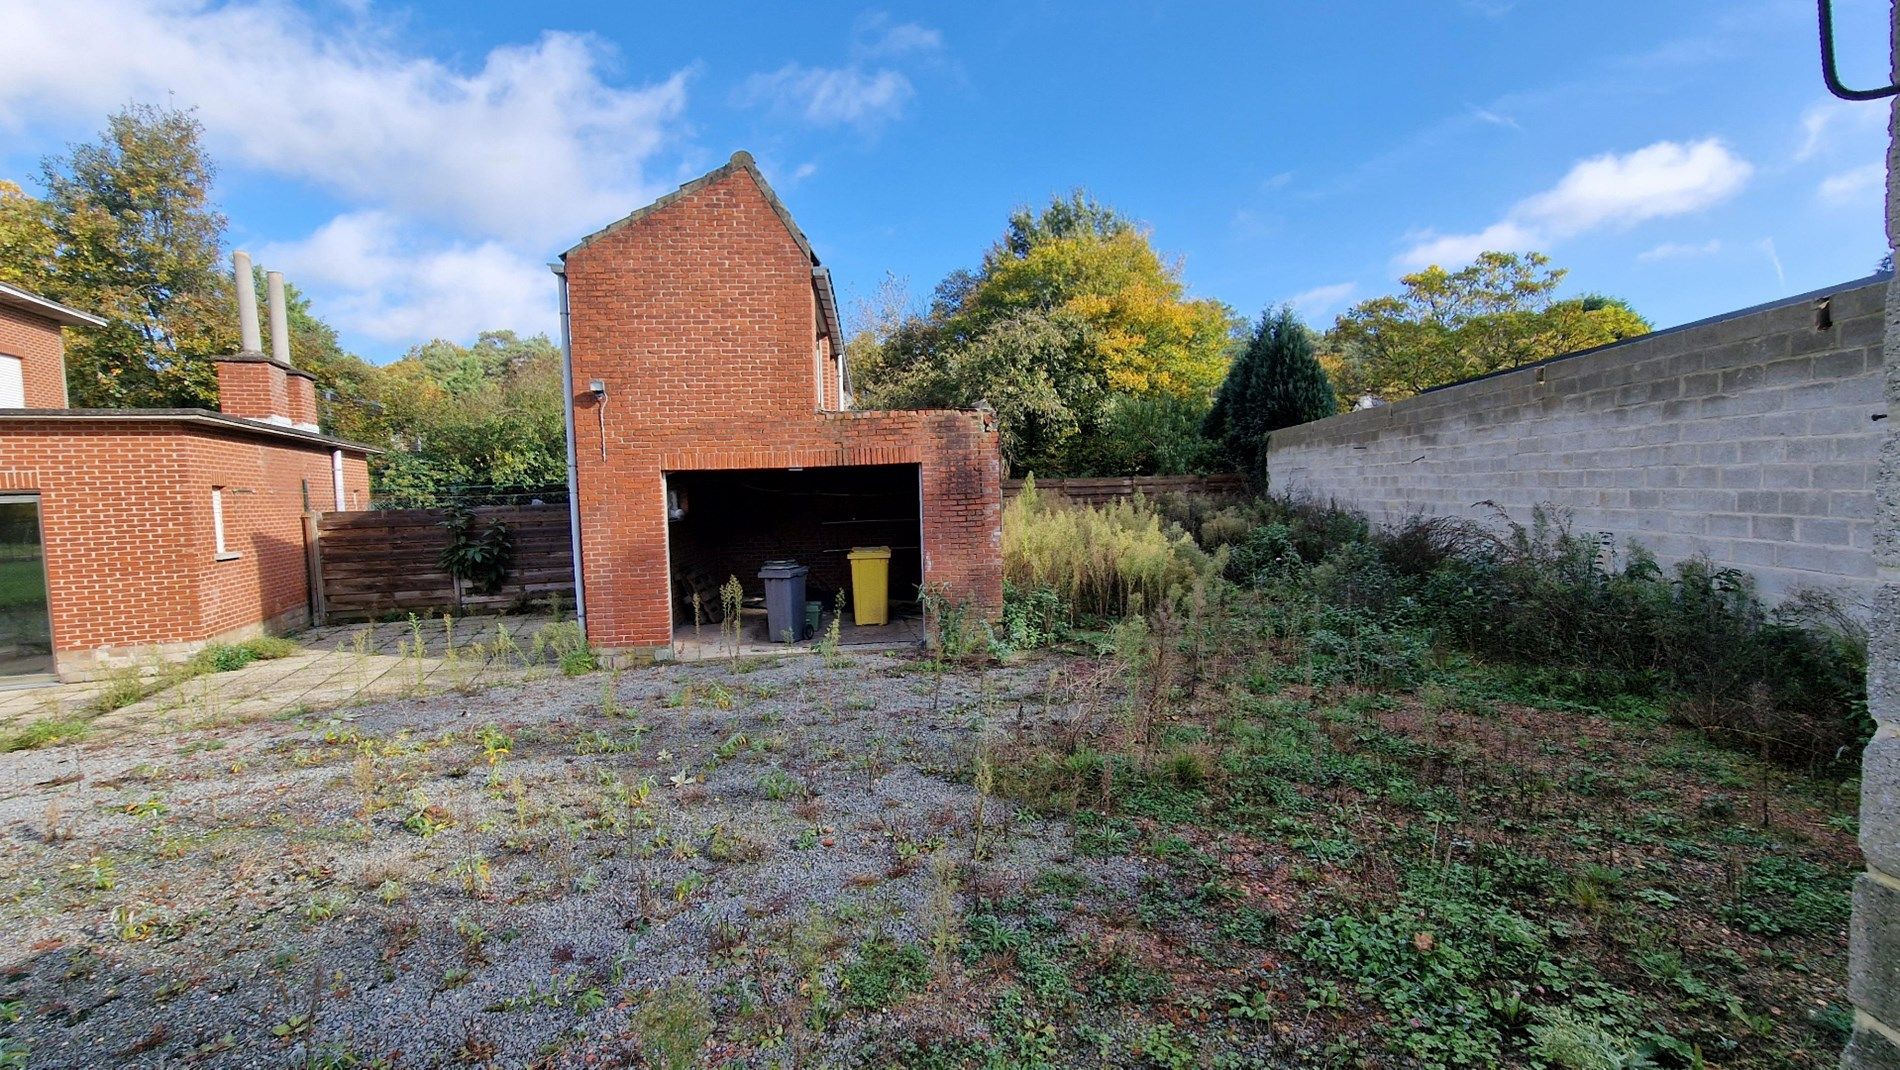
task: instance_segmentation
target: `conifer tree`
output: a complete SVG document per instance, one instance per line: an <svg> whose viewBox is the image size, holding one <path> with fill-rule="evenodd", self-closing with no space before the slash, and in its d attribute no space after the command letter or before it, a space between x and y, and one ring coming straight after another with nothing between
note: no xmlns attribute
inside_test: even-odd
<svg viewBox="0 0 1900 1070"><path fill-rule="evenodd" d="M1216 442L1235 467L1250 474L1259 474L1267 434L1275 430L1332 415L1337 411L1337 401L1329 381L1316 356L1311 333L1289 307L1263 313L1250 336L1244 352L1232 364L1204 424L1205 435Z"/></svg>

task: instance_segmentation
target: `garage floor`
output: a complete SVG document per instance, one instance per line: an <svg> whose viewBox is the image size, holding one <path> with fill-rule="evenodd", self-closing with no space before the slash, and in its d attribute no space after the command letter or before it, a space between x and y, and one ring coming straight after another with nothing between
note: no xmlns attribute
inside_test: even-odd
<svg viewBox="0 0 1900 1070"><path fill-rule="evenodd" d="M920 646L925 638L924 624L916 603L892 603L890 623L883 626L857 626L847 615L840 626L839 647L863 650L898 649ZM732 651L723 639L718 624L705 624L696 629L689 625L676 627L673 647L675 660L692 661L731 656ZM748 609L744 615L746 623L739 651L740 656L769 655L811 651L816 647L813 641L790 644L769 641L764 611ZM831 614L826 613L820 628L830 627Z"/></svg>

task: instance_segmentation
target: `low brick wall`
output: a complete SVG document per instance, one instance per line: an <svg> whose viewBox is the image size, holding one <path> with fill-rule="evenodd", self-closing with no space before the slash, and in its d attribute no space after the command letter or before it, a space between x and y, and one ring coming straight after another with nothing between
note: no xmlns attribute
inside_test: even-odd
<svg viewBox="0 0 1900 1070"><path fill-rule="evenodd" d="M1548 502L1570 512L1575 529L1639 541L1666 564L1700 554L1753 574L1770 601L1807 587L1833 590L1864 616L1874 593L1876 513L1873 480L1888 412L1882 388L1883 278L1872 278L1544 363L1440 389L1403 401L1278 431L1271 436L1267 465L1271 492L1330 500L1388 524L1416 515L1492 516L1491 502L1519 521L1528 520L1535 505Z"/></svg>

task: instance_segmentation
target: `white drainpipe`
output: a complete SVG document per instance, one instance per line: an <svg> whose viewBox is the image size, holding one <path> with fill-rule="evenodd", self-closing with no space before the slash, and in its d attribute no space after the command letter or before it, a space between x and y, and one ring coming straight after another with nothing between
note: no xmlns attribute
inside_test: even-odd
<svg viewBox="0 0 1900 1070"><path fill-rule="evenodd" d="M585 635L585 601L582 562L582 546L578 497L578 469L575 430L574 387L572 363L568 283L563 263L548 265L559 280L559 309L561 332L563 397L567 452L567 483L569 498L571 552L575 597L575 613Z"/></svg>
<svg viewBox="0 0 1900 1070"><path fill-rule="evenodd" d="M340 449L334 449L332 455L332 472L334 503L334 511L341 512L346 510L345 493L344 452Z"/></svg>

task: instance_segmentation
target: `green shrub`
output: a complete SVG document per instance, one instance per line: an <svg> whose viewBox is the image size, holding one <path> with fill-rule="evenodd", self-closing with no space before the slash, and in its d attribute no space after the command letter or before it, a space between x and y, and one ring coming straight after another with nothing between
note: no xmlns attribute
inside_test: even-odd
<svg viewBox="0 0 1900 1070"><path fill-rule="evenodd" d="M1025 589L1005 580L1003 611L1001 621L1001 641L1016 650L1034 649L1060 640L1066 631L1070 611L1052 585L1042 584Z"/></svg>

